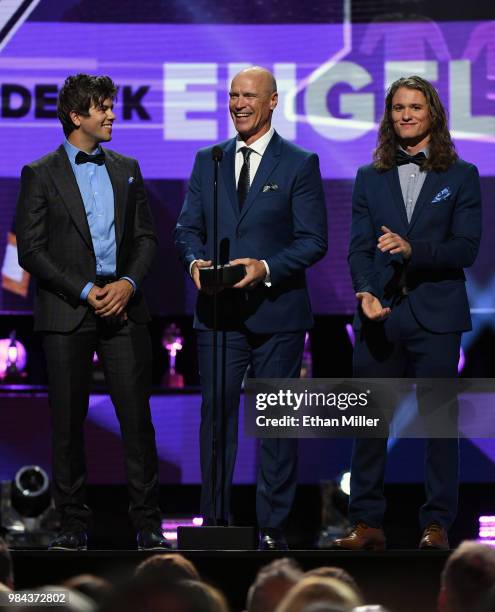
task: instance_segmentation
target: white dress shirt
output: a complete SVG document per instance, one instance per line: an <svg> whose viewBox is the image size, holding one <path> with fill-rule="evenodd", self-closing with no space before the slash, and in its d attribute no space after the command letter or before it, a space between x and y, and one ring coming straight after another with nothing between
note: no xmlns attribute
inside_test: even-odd
<svg viewBox="0 0 495 612"><path fill-rule="evenodd" d="M274 129L272 126L270 130L250 145L248 145L237 136L236 146L235 173L236 185L237 187L242 166L244 162L244 158L242 152L240 151L242 147L247 147L252 150L252 152L249 158L250 180L250 184L252 184L256 173L261 162L262 157L274 133Z"/></svg>
<svg viewBox="0 0 495 612"><path fill-rule="evenodd" d="M263 135L249 146L237 135L236 145L235 168L235 179L237 187L242 166L244 162L244 157L240 149L247 146L252 150L249 159L249 169L250 185L251 185L261 162L262 157L274 133L274 129L272 126L268 132ZM266 275L263 282L267 287L271 287L270 271L266 260L261 260L265 267L266 271ZM193 260L189 267L189 272L192 277L192 268L196 260Z"/></svg>
<svg viewBox="0 0 495 612"><path fill-rule="evenodd" d="M236 146L235 169L236 186L237 186L242 166L244 162L244 156L240 149L247 146L253 151L249 157L249 171L250 185L253 183L255 175L259 167L263 155L274 133L274 129L272 126L268 132L263 135L249 146L237 136ZM265 267L266 271L266 275L263 282L267 287L271 287L270 271L267 263L265 260L261 260Z"/></svg>

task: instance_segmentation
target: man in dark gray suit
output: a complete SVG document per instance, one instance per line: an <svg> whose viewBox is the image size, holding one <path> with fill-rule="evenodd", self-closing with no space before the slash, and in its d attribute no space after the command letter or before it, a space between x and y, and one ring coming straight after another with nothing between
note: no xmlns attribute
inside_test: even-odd
<svg viewBox="0 0 495 612"><path fill-rule="evenodd" d="M158 500L158 466L154 432L149 405L151 350L147 323L150 317L140 287L155 254L156 238L138 161L101 148L100 144L111 140L114 119L113 104L118 89L109 77L79 74L67 78L59 94L58 114L67 139L57 150L23 168L17 209L16 228L20 265L32 274L38 282L34 314L35 330L42 332L49 379L53 434L53 494L61 517L62 533L50 544L51 549L86 550L87 530L91 513L85 502L85 469L83 427L88 408L93 354L98 353L121 427L130 497L130 515L138 534L138 549L149 550L167 548L168 544L161 533Z"/></svg>

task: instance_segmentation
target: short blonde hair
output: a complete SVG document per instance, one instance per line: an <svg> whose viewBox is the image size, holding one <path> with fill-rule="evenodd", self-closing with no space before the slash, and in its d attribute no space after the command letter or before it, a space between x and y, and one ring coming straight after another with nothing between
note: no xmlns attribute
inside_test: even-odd
<svg viewBox="0 0 495 612"><path fill-rule="evenodd" d="M276 612L300 612L307 604L318 602L330 602L349 607L351 609L362 604L362 602L359 597L350 586L339 580L334 578L326 578L315 576L307 576L298 582L288 593L276 609Z"/></svg>

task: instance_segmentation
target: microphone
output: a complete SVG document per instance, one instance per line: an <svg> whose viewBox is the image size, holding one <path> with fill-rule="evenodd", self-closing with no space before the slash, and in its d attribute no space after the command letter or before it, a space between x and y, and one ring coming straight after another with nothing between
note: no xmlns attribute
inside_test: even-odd
<svg viewBox="0 0 495 612"><path fill-rule="evenodd" d="M217 145L213 147L212 152L212 157L213 161L218 162L222 161L223 153L223 149L219 146Z"/></svg>

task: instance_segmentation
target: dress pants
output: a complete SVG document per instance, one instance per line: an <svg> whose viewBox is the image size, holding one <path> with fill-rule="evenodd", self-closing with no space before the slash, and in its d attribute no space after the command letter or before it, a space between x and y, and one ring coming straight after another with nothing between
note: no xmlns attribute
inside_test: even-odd
<svg viewBox="0 0 495 612"><path fill-rule="evenodd" d="M91 382L93 357L95 350L102 363L109 392L116 411L121 430L130 500L129 510L131 519L137 530L155 528L160 524L158 466L154 429L152 424L149 403L151 376L151 345L147 326L129 321L119 323L114 317L110 322L98 317L89 309L86 317L78 328L69 333L44 333L43 342L49 377L49 396L52 420L53 474L53 493L56 506L60 513L63 530L86 530L92 516L85 499L86 471L84 448L84 422L87 414Z"/></svg>
<svg viewBox="0 0 495 612"><path fill-rule="evenodd" d="M354 355L354 376L358 378L453 378L457 376L457 366L459 357L461 333L437 334L424 329L417 321L411 309L408 297L404 298L393 308L389 318L382 323L365 322L357 334ZM458 438L445 438L439 439L427 438L426 443L425 472L425 484L426 502L421 508L419 518L421 528L425 529L431 522L436 522L448 530L456 516L458 496L459 462ZM355 439L351 464L350 520L354 524L363 522L373 527L382 527L385 510L383 488L387 454L387 439ZM421 415L421 398L418 396L418 408Z"/></svg>
<svg viewBox="0 0 495 612"><path fill-rule="evenodd" d="M248 366L250 366L249 378L299 378L305 335L304 331L268 334L254 334L245 329L218 332L218 378L217 386L219 398L223 386L225 401L223 406L225 429L221 431L221 416L217 415L217 503L215 512L211 495L212 456L211 451L213 425L212 420L213 405L212 396L212 357L213 333L209 331L198 331L198 348L203 397L201 413L200 446L202 481L201 514L208 519L215 518L223 522L229 522L232 481L237 451L238 414L242 382ZM282 529L286 523L295 495L297 480L297 439L263 439L260 444L256 502L257 519L260 528ZM223 380L221 376L222 369L226 372Z"/></svg>

